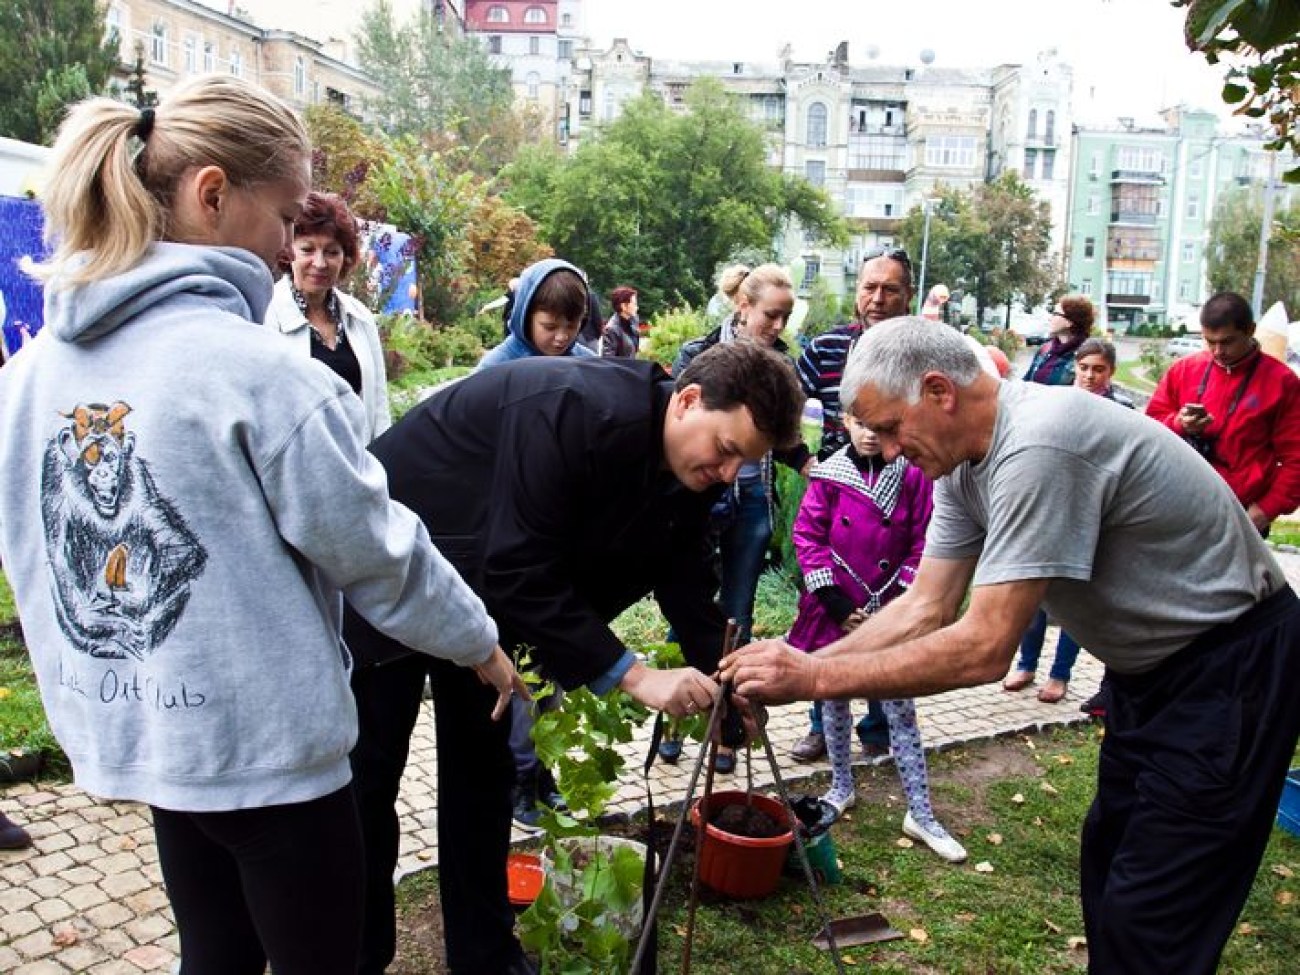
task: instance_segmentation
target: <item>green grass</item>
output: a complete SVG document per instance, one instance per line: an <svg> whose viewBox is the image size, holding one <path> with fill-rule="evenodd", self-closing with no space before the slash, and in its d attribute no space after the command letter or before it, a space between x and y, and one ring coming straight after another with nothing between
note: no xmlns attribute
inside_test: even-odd
<svg viewBox="0 0 1300 975"><path fill-rule="evenodd" d="M1094 724L967 745L930 757L932 787L938 816L959 836L971 855L966 865L949 866L919 846L901 847L899 827L904 810L899 785L891 765L858 770L859 804L832 832L845 876L840 884L824 889L829 915L841 918L879 910L908 938L845 950L847 970L890 975L1015 975L1080 973L1086 969L1086 952L1070 943L1084 934L1077 893L1079 828L1093 794L1100 730ZM810 946L819 923L808 889L799 877L785 876L774 895L760 901L728 902L704 897L697 914L691 966L696 975L833 973L830 956ZM1235 975L1269 975L1294 969L1294 947L1300 943L1300 841L1276 829L1253 889L1220 968ZM690 856L678 862L660 920L660 971L678 971L686 922ZM432 870L404 881L399 890L399 914L408 921L437 908ZM441 972L441 968L398 966L396 972ZM825 784L818 780L797 790L814 792ZM993 867L990 873L975 869L981 862Z"/></svg>
<svg viewBox="0 0 1300 975"><path fill-rule="evenodd" d="M28 655L17 630L17 615L13 595L4 575L0 572L0 763L22 754L45 753L47 772L65 778L68 773L67 763L46 721L34 673Z"/></svg>
<svg viewBox="0 0 1300 975"><path fill-rule="evenodd" d="M1157 384L1147 374L1147 365L1139 360L1131 360L1118 363L1113 379L1116 384L1125 389L1129 389L1148 394L1153 393Z"/></svg>

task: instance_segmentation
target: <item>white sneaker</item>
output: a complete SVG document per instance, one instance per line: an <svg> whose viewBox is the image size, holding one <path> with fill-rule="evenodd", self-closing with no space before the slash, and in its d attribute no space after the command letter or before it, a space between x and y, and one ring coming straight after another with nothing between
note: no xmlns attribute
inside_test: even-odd
<svg viewBox="0 0 1300 975"><path fill-rule="evenodd" d="M822 798L823 802L835 809L837 821L846 811L856 805L856 792L853 792L844 797L837 799L828 794Z"/></svg>
<svg viewBox="0 0 1300 975"><path fill-rule="evenodd" d="M968 854L964 847L952 837L937 822L933 829L926 829L913 818L909 811L904 818L902 830L905 835L923 843L943 859L952 863L960 863L966 861Z"/></svg>

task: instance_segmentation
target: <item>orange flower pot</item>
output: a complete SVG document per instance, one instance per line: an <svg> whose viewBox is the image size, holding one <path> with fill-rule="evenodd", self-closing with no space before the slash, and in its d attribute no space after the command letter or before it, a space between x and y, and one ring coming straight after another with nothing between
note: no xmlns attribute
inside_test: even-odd
<svg viewBox="0 0 1300 975"><path fill-rule="evenodd" d="M700 859L700 879L714 891L734 899L756 899L770 895L778 885L789 847L793 842L793 832L788 829L778 836L753 838L728 832L709 823L706 828L703 849L696 852ZM790 823L790 814L780 802L767 796L753 795L751 799L753 806L765 813L778 823ZM720 810L728 806L746 804L746 792L734 790L713 793L709 798L708 810ZM691 819L697 830L702 800L698 800L692 808ZM710 818L706 809L706 820Z"/></svg>

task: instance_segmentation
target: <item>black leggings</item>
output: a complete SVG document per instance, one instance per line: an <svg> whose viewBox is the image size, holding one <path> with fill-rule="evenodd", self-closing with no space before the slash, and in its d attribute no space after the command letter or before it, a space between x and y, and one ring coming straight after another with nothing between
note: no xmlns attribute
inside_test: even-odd
<svg viewBox="0 0 1300 975"><path fill-rule="evenodd" d="M359 820L350 786L319 799L295 804L226 812L186 813L152 808L162 873L177 922L184 975L262 975L268 961L276 975L352 975L356 971L362 920L363 861Z"/></svg>

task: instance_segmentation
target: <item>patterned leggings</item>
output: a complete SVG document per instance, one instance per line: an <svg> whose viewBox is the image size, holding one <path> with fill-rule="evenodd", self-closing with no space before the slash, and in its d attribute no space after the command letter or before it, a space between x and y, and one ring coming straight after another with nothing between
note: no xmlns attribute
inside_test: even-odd
<svg viewBox="0 0 1300 975"><path fill-rule="evenodd" d="M929 830L938 826L931 804L926 762L913 699L900 699L881 702L889 728L891 751L912 818ZM846 699L823 702L824 726L828 752L832 765L832 785L827 797L830 801L841 802L855 791L851 761L852 721L851 702Z"/></svg>

